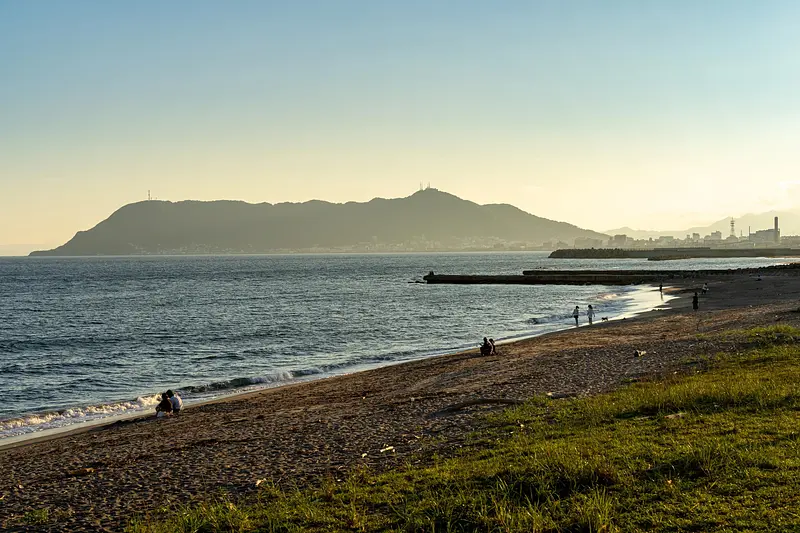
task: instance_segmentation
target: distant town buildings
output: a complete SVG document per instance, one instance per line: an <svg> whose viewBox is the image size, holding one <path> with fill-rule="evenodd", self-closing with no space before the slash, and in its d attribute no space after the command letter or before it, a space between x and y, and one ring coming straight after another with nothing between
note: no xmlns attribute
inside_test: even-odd
<svg viewBox="0 0 800 533"><path fill-rule="evenodd" d="M450 238L445 240L435 239L423 234L402 242L389 243L381 242L376 235L366 242L333 248L316 248L297 250L285 250L289 252L385 252L440 251L533 251L537 250L548 251L563 249L601 249L605 248L635 250L697 248L733 248L746 249L750 248L800 247L800 236L781 236L777 218L775 217L772 228L753 231L748 230L746 235L735 235L735 226L731 224L732 233L723 237L723 231L714 231L704 236L696 232L679 237L668 235L645 239L635 239L624 234L613 235L606 239L586 237L579 237L569 242L554 238L544 242L522 241L508 241L494 237Z"/></svg>
<svg viewBox="0 0 800 533"><path fill-rule="evenodd" d="M721 231L714 231L703 237L698 233L688 234L682 239L671 236L661 236L655 239L633 239L624 234L615 235L609 238L605 245L598 245L595 241L591 247L586 244L593 239L576 239L574 248L613 248L636 249L705 247L718 248L765 248L781 246L800 246L800 236L781 237L778 217L774 217L773 228L758 230L751 232L748 228L748 235L735 236L735 221L731 218L730 227L730 235L724 238Z"/></svg>
<svg viewBox="0 0 800 533"><path fill-rule="evenodd" d="M751 241L757 243L779 244L781 240L778 217L775 217L774 222L774 226L772 229L758 230L754 233L749 235Z"/></svg>
<svg viewBox="0 0 800 533"><path fill-rule="evenodd" d="M603 239L585 238L576 238L574 242L574 248L583 248L587 249L594 248L599 248L604 247L605 243Z"/></svg>

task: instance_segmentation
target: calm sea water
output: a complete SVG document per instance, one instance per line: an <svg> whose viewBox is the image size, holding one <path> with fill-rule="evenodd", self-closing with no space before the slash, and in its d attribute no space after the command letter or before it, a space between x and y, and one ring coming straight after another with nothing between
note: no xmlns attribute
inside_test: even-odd
<svg viewBox="0 0 800 533"><path fill-rule="evenodd" d="M102 417L154 408L158 391L177 389L188 403L237 390L355 371L477 346L484 335L505 340L571 327L571 308L593 304L601 317L617 318L660 305L658 293L633 287L561 286L456 286L410 283L431 270L441 273L515 274L530 268L665 268L669 263L637 260L549 260L546 253L479 253L471 254L329 255L87 258L0 258L0 439ZM675 268L737 267L775 264L772 259L680 261Z"/></svg>

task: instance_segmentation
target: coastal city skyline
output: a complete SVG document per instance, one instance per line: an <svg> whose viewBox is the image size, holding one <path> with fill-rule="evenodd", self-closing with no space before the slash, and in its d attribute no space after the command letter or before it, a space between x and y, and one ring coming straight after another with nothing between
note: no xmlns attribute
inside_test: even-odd
<svg viewBox="0 0 800 533"><path fill-rule="evenodd" d="M800 66L795 57L800 6L792 2L675 2L659 6L619 0L601 5L580 1L556 5L510 2L500 7L467 2L456 11L445 5L342 2L333 6L319 1L287 6L246 1L226 10L210 2L123 5L89 2L67 6L11 2L0 5L0 62L4 75L0 129L0 244L59 244L100 222L124 204L144 199L147 188L164 200L241 200L249 202L356 201L407 196L422 181L479 204L508 203L535 215L602 232L622 226L660 231L702 225L730 216L797 208L800 185L795 172L800 160L794 147L798 132Z"/></svg>

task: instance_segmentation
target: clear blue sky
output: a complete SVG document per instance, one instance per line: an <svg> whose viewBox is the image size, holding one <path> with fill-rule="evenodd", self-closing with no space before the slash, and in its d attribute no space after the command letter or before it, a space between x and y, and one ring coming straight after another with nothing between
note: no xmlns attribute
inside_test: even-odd
<svg viewBox="0 0 800 533"><path fill-rule="evenodd" d="M123 204L146 198L148 188L163 200L237 198L249 201L358 200L409 195L423 182L479 203L506 202L543 216L602 230L621 225L675 229L740 213L794 205L800 179L800 53L800 1L636 1L490 2L482 1L113 2L101 1L45 2L0 0L0 243L59 243L94 225Z"/></svg>

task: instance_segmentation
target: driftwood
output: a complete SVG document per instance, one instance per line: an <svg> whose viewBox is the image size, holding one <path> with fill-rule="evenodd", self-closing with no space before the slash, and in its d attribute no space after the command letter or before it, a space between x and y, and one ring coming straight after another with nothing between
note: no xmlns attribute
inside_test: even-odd
<svg viewBox="0 0 800 533"><path fill-rule="evenodd" d="M521 405L526 403L522 400L495 398L478 398L451 405L429 415L430 418L448 415L466 408L477 405L495 404L506 405Z"/></svg>

